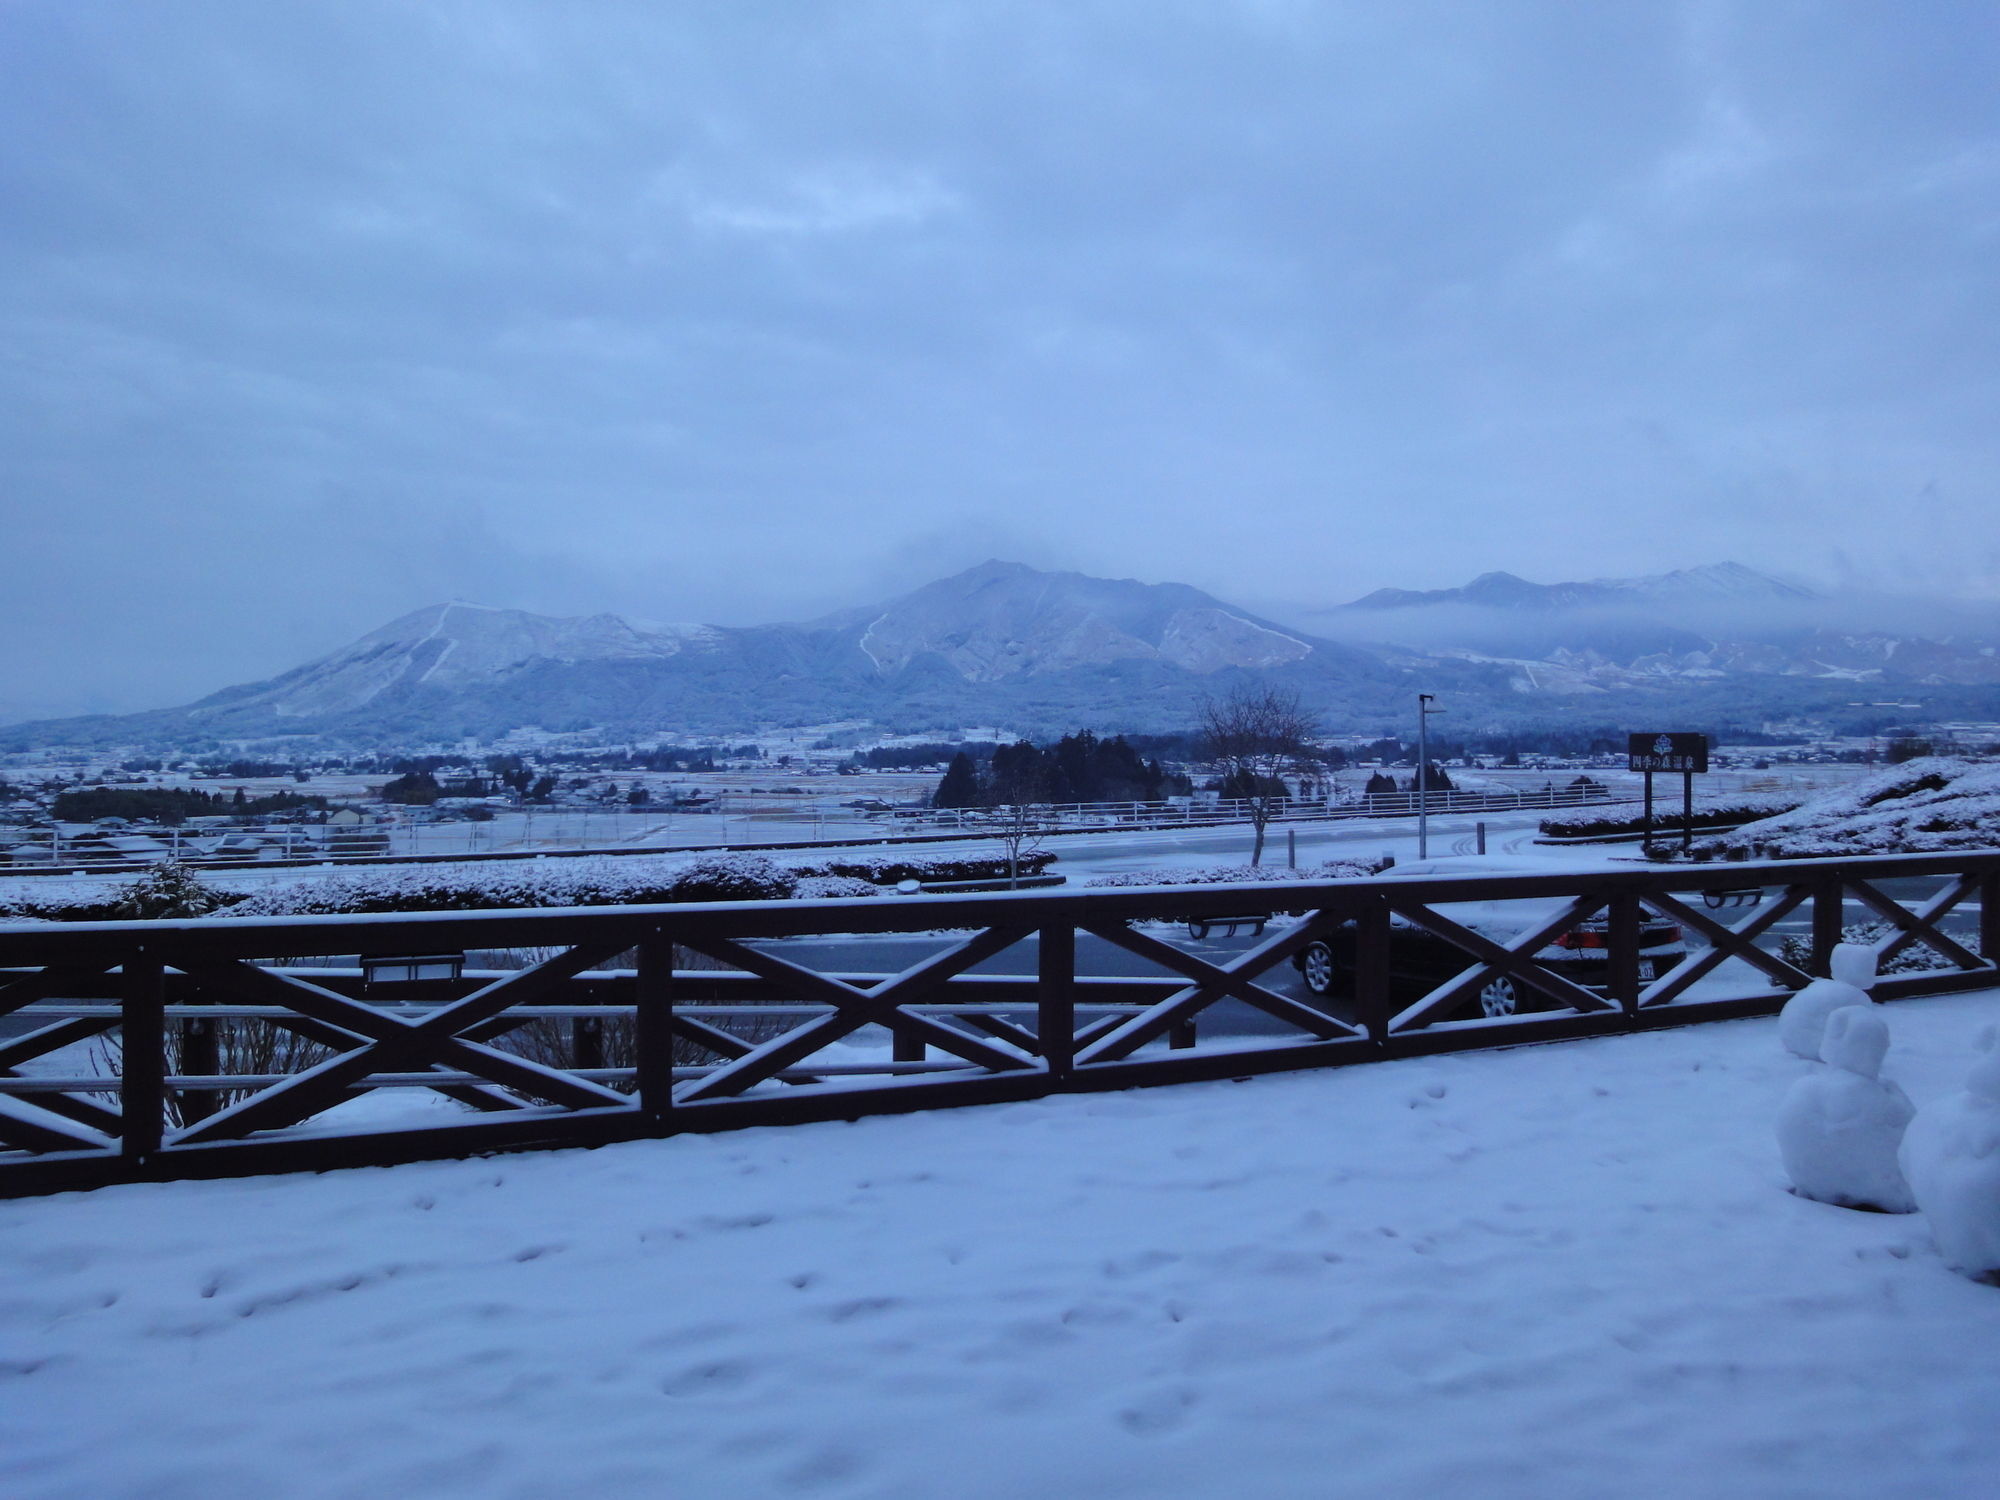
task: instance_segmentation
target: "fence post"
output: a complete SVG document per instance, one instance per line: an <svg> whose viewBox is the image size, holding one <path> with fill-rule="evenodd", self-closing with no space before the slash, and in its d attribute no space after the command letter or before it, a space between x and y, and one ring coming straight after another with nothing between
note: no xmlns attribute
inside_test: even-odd
<svg viewBox="0 0 2000 1500"><path fill-rule="evenodd" d="M1979 954L1988 964L2000 964L2000 871L1983 876L1980 886L1981 913L1978 931L1979 939Z"/></svg>
<svg viewBox="0 0 2000 1500"><path fill-rule="evenodd" d="M179 1021L179 1071L185 1075L210 1076L222 1073L217 1021L210 1018L190 1018ZM193 1124L216 1112L221 1095L213 1090L183 1089L178 1095L179 1117L184 1124ZM238 1022L238 1026L259 1024Z"/></svg>
<svg viewBox="0 0 2000 1500"><path fill-rule="evenodd" d="M1379 1045L1387 1040L1393 1005L1390 992L1390 910L1385 897L1372 896L1365 899L1356 912L1356 945L1353 995L1357 1014L1365 1028L1369 1039Z"/></svg>
<svg viewBox="0 0 2000 1500"><path fill-rule="evenodd" d="M1042 927L1039 934L1039 969L1037 991L1037 1035L1051 1085L1060 1088L1073 1068L1075 1036L1075 929L1066 922Z"/></svg>
<svg viewBox="0 0 2000 1500"><path fill-rule="evenodd" d="M672 1108L673 1037L671 1027L673 995L673 945L669 933L657 929L640 940L635 981L635 1055L639 1105L649 1122L662 1133L669 1128Z"/></svg>
<svg viewBox="0 0 2000 1500"><path fill-rule="evenodd" d="M122 967L121 1064L120 1096L122 1156L136 1166L146 1166L158 1152L162 1143L165 1107L164 972L162 964L140 948L127 954Z"/></svg>
<svg viewBox="0 0 2000 1500"><path fill-rule="evenodd" d="M1816 882L1813 896L1811 973L1818 977L1827 977L1831 974L1830 959L1832 950L1841 940L1843 928L1843 901L1845 886L1841 879L1834 877Z"/></svg>
<svg viewBox="0 0 2000 1500"><path fill-rule="evenodd" d="M1642 924L1639 898L1633 893L1620 893L1610 898L1608 914L1608 960L1607 993L1626 1015L1634 1014L1638 1008L1640 935Z"/></svg>

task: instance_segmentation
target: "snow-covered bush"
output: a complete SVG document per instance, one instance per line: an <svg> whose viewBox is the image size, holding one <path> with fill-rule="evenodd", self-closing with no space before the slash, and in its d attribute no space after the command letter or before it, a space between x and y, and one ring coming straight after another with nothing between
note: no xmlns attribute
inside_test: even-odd
<svg viewBox="0 0 2000 1500"><path fill-rule="evenodd" d="M1720 828L1770 817L1798 808L1799 798L1775 795L1739 795L1696 801L1692 825L1696 830ZM1612 837L1643 832L1646 825L1643 812L1557 814L1540 821L1540 834L1550 838ZM1684 825L1679 806L1656 806L1654 828L1661 832L1678 832Z"/></svg>
<svg viewBox="0 0 2000 1500"><path fill-rule="evenodd" d="M0 920L100 921L173 919L210 915L231 907L243 899L242 894L205 884L184 864L164 863L128 882L67 883L43 896L38 890L0 900Z"/></svg>
<svg viewBox="0 0 2000 1500"><path fill-rule="evenodd" d="M1913 942L1878 964L1878 972L1882 975L1954 968L1954 964L1942 954L1920 942ZM1843 926L1841 944L1853 944L1871 948L1889 937L1893 931L1887 923L1871 922ZM1800 969L1810 971L1812 944L1808 937L1789 934L1779 942L1778 957ZM1954 934L1956 940L1975 954L1980 950L1978 934Z"/></svg>
<svg viewBox="0 0 2000 1500"><path fill-rule="evenodd" d="M1387 860L1372 860L1363 862L1336 861L1308 867L1221 865L1118 872L1094 878L1086 883L1091 888L1137 888L1162 886L1209 887L1224 885L1291 883L1300 885L1367 876L1387 866ZM1153 920L1179 921L1185 913L1164 907ZM1303 902L1299 908L1285 908L1289 911L1305 909Z"/></svg>
<svg viewBox="0 0 2000 1500"><path fill-rule="evenodd" d="M788 859L787 863L799 873L849 877L888 887L910 878L923 882L949 882L1004 878L1009 874L1006 857L1000 855L873 853L838 851L817 859ZM1045 851L1021 852L1018 863L1020 875L1040 874L1055 860L1056 855Z"/></svg>
<svg viewBox="0 0 2000 1500"><path fill-rule="evenodd" d="M1116 872L1091 879L1085 883L1088 888L1121 888L1166 886L1198 886L1228 884L1273 883L1291 881L1312 882L1361 877L1377 872L1385 866L1383 861L1337 861L1301 868L1237 865L1222 865Z"/></svg>
<svg viewBox="0 0 2000 1500"><path fill-rule="evenodd" d="M781 860L755 853L560 858L342 867L244 893L206 885L179 866L163 866L132 882L67 885L43 898L38 892L0 899L0 920L118 920L222 914L247 917L631 905L740 900L819 899L866 896L903 879L946 881L1004 877L1007 863L998 855L879 855L842 851L830 855ZM1022 857L1022 873L1040 872L1054 857L1044 854Z"/></svg>
<svg viewBox="0 0 2000 1500"><path fill-rule="evenodd" d="M867 880L843 875L809 875L798 880L793 894L801 900L870 897L881 894L881 888Z"/></svg>
<svg viewBox="0 0 2000 1500"><path fill-rule="evenodd" d="M1695 855L1711 857L1760 851L1771 858L1806 858L1910 852L1942 852L2000 847L2000 763L1975 764L1956 758L1924 757L1881 771L1828 796L1697 843Z"/></svg>
<svg viewBox="0 0 2000 1500"><path fill-rule="evenodd" d="M681 902L735 901L787 899L794 894L799 873L764 856L751 854L722 854L699 857L676 874L664 899Z"/></svg>

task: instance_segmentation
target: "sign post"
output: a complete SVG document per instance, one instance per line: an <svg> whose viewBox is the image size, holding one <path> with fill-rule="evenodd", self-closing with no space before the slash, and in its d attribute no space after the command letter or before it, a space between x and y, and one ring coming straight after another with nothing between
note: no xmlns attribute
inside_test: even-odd
<svg viewBox="0 0 2000 1500"><path fill-rule="evenodd" d="M1708 772L1708 740L1704 734L1679 732L1628 734L1628 770L1644 774L1645 800L1643 847L1650 854L1654 827L1653 776L1655 772L1680 772L1683 780L1683 814L1682 847L1684 854L1692 845L1692 795L1693 775Z"/></svg>

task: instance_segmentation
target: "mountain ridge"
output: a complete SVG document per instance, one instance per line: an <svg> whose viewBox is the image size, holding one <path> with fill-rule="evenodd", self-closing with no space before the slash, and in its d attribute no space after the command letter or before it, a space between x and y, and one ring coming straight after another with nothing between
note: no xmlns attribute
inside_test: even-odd
<svg viewBox="0 0 2000 1500"><path fill-rule="evenodd" d="M2000 710L2000 660L1982 643L1831 633L1793 618L1818 603L1809 592L1730 563L1630 580L1544 586L1492 572L1459 590L1401 591L1426 603L1400 607L1341 606L1316 613L1348 624L1347 639L1273 620L1185 585L1044 571L995 559L892 598L799 622L744 626L650 623L615 614L552 616L456 600L408 612L333 652L259 682L234 685L177 708L17 724L0 730L0 749L66 744L178 744L305 736L378 744L490 739L525 728L637 738L667 731L708 735L860 719L916 731L965 723L1012 724L1022 731L1184 729L1204 696L1250 680L1294 690L1332 722L1400 724L1414 691L1451 692L1468 716L1463 726L1572 721L1582 711L1617 720L1741 722L1840 705L1860 683L1931 691L1943 718ZM1748 600L1792 623L1739 637L1692 627ZM1398 636L1411 621L1436 626L1424 640L1355 639L1356 627ZM1531 603L1470 604L1467 596Z"/></svg>
<svg viewBox="0 0 2000 1500"><path fill-rule="evenodd" d="M1379 589L1336 609L1347 610L1384 610L1463 604L1488 608L1560 609L1706 600L1748 601L1753 600L1802 601L1821 598L1818 592L1729 561L1622 580L1607 578L1539 585L1502 570L1480 574L1463 587L1434 590Z"/></svg>

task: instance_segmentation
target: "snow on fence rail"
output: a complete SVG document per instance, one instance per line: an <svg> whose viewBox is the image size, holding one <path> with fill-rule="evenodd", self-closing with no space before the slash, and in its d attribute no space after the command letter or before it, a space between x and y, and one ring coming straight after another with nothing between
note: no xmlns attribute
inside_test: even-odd
<svg viewBox="0 0 2000 1500"><path fill-rule="evenodd" d="M1773 1012L1825 962L1855 904L1882 921L1881 957L1927 949L1941 967L1885 978L1883 998L1991 985L2000 944L2000 853L1966 853L1447 879L1366 878L1245 885L520 911L69 924L0 928L0 1028L0 1127L0 1196L113 1182L326 1168L812 1120L1340 1064ZM325 1113L358 1096L394 1089L441 1095L462 1107L443 1124L346 1123ZM1228 916L1255 908L1294 915L1237 952L1174 942L1152 922ZM530 966L387 985L369 978L370 958L429 956L448 973L471 950L511 950ZM1342 983L1320 996L1289 979L1294 960L1337 937L1351 963ZM1411 988L1402 955L1413 932L1458 952L1464 967ZM890 973L852 973L823 959L859 943L920 945ZM1565 974L1560 944L1587 929L1603 978L1587 987ZM1478 1000L1499 981L1542 1000L1540 1012L1484 1017ZM1466 916L1466 903L1518 902L1524 918L1510 937ZM1651 967L1662 920L1687 934L1685 953L1659 973ZM974 972L1006 954L1012 973Z"/></svg>

